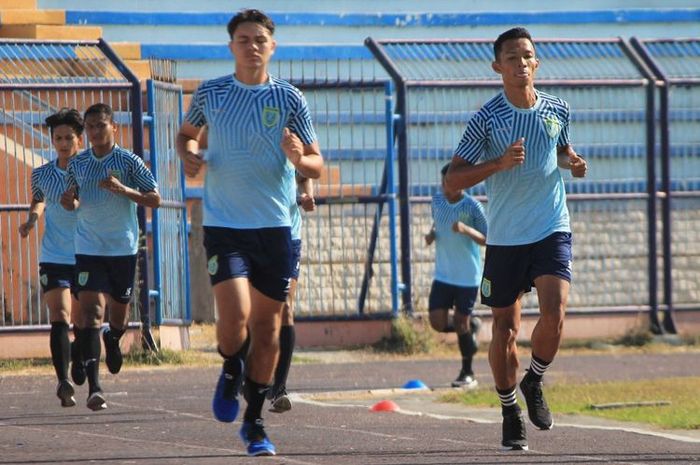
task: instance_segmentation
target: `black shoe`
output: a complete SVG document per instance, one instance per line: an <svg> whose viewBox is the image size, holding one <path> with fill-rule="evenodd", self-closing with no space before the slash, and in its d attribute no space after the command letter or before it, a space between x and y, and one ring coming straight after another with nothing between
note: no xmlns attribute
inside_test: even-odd
<svg viewBox="0 0 700 465"><path fill-rule="evenodd" d="M99 411L103 410L107 408L107 406L104 395L102 391L96 391L89 395L86 406L91 410L95 411Z"/></svg>
<svg viewBox="0 0 700 465"><path fill-rule="evenodd" d="M460 370L458 376L451 384L452 387L458 388L471 389L475 389L478 385L477 381L472 373L467 374L464 370Z"/></svg>
<svg viewBox="0 0 700 465"><path fill-rule="evenodd" d="M86 374L82 356L80 350L76 341L72 341L70 346L71 360L71 377L73 381L76 385L83 385L86 380Z"/></svg>
<svg viewBox="0 0 700 465"><path fill-rule="evenodd" d="M75 391L73 386L68 379L62 379L58 384L56 393L57 397L61 400L61 407L71 407L76 405L76 402L74 396Z"/></svg>
<svg viewBox="0 0 700 465"><path fill-rule="evenodd" d="M119 344L119 340L112 337L111 333L109 329L105 329L102 333L102 337L105 348L105 361L109 371L113 374L119 373L123 362L123 358Z"/></svg>
<svg viewBox="0 0 700 465"><path fill-rule="evenodd" d="M526 401L529 418L533 425L542 430L548 430L552 428L553 424L553 419L549 408L543 395L542 388L543 385L541 381L534 381L529 378L528 371L521 381L520 385L520 389Z"/></svg>
<svg viewBox="0 0 700 465"><path fill-rule="evenodd" d="M528 450L526 430L524 419L520 410L519 409L511 413L503 416L502 431L502 445L505 450Z"/></svg>
<svg viewBox="0 0 700 465"><path fill-rule="evenodd" d="M271 405L268 411L275 413L283 413L291 410L292 406L291 400L290 400L285 386L281 386L275 390L272 389L268 392L273 392L272 396L268 397L271 401Z"/></svg>

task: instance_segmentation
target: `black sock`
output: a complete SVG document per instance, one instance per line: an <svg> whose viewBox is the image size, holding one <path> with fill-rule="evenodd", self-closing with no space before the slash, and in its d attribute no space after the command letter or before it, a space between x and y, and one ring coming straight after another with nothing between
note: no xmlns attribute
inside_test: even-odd
<svg viewBox="0 0 700 465"><path fill-rule="evenodd" d="M473 356L477 350L474 339L473 335L470 333L463 334L458 334L458 343L461 355L462 355L462 370L467 374L473 374L472 367L472 362Z"/></svg>
<svg viewBox="0 0 700 465"><path fill-rule="evenodd" d="M452 323L448 323L440 332L445 333L451 333L455 332L455 328L453 324Z"/></svg>
<svg viewBox="0 0 700 465"><path fill-rule="evenodd" d="M264 384L260 384L246 377L243 392L244 390L244 396L247 402L247 406L244 415L244 421L249 422L254 422L261 417L262 408L265 401L267 392L270 388L270 386Z"/></svg>
<svg viewBox="0 0 700 465"><path fill-rule="evenodd" d="M109 327L109 334L113 339L118 341L123 335L126 331L126 327L123 329L116 329L110 322Z"/></svg>
<svg viewBox="0 0 700 465"><path fill-rule="evenodd" d="M81 331L81 347L90 394L101 390L99 382L99 364L101 352L100 337L100 328L86 328Z"/></svg>
<svg viewBox="0 0 700 465"><path fill-rule="evenodd" d="M234 354L229 356L223 353L219 347L217 349L220 355L224 358L223 371L228 374L235 376L239 375L242 366L246 359L249 349L250 337L247 337L240 349Z"/></svg>
<svg viewBox="0 0 700 465"><path fill-rule="evenodd" d="M516 386L511 386L513 387L503 390L496 388L501 405L503 416L516 412L520 411L520 408L517 402Z"/></svg>
<svg viewBox="0 0 700 465"><path fill-rule="evenodd" d="M61 380L68 378L68 368L70 360L70 343L68 335L69 326L64 322L51 322L50 339L50 346L53 365L58 379Z"/></svg>
<svg viewBox="0 0 700 465"><path fill-rule="evenodd" d="M541 381L544 374L551 363L552 362L547 362L539 358L533 353L531 359L531 363L526 375L528 379L537 382Z"/></svg>
<svg viewBox="0 0 700 465"><path fill-rule="evenodd" d="M289 370L291 365L293 352L295 343L295 329L293 325L282 326L280 330L280 336L279 340L280 344L280 351L279 358L275 373L274 384L275 391L281 387L286 386Z"/></svg>

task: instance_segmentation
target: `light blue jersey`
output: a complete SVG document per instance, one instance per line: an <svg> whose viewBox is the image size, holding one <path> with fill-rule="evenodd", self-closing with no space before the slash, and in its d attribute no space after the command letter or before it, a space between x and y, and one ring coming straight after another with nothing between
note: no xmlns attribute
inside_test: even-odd
<svg viewBox="0 0 700 465"><path fill-rule="evenodd" d="M157 184L152 174L141 158L127 150L115 145L111 153L99 158L95 157L91 149L86 150L76 156L68 165L68 186L76 185L80 203L76 213L78 218L75 241L75 253L83 255L106 256L121 256L137 254L139 233L136 211L137 205L132 200L99 187L98 183L110 174L116 177L122 184L142 192L149 192L157 189Z"/></svg>
<svg viewBox="0 0 700 465"><path fill-rule="evenodd" d="M291 240L297 240L301 239L301 232L302 220L300 208L296 200L296 188L295 190L293 199L295 200L290 204L291 231Z"/></svg>
<svg viewBox="0 0 700 465"><path fill-rule="evenodd" d="M196 127L208 126L207 168L203 199L203 225L210 226L244 229L291 226L290 209L290 192L295 192L294 166L286 158L280 146L283 129L288 126L306 144L312 144L316 138L306 101L299 90L285 81L272 77L266 83L259 85L245 85L230 75L204 82L195 93L185 120Z"/></svg>
<svg viewBox="0 0 700 465"><path fill-rule="evenodd" d="M33 200L46 203L44 212L45 224L39 259L40 263L75 265L75 256L74 241L77 219L76 211L67 211L60 205L60 199L67 186L67 172L59 167L56 159L33 170L31 177L31 187Z"/></svg>
<svg viewBox="0 0 700 465"><path fill-rule="evenodd" d="M487 222L483 207L480 202L465 194L462 199L454 203L448 202L443 193L439 192L433 196L431 206L432 216L435 228L435 236L436 254L434 279L447 284L464 287L478 287L481 280L482 269L479 245L466 235L452 231L453 224L458 221L477 230L483 234L487 235Z"/></svg>
<svg viewBox="0 0 700 465"><path fill-rule="evenodd" d="M488 245L519 245L535 243L555 232L570 232L569 216L563 180L557 164L557 146L569 145L569 129L570 117L568 104L560 98L537 91L537 102L532 108L524 109L514 107L502 92L491 99L471 118L455 153L472 165L500 157L511 144L524 136L525 156L524 164L495 174L487 178L485 182L488 199L488 209L489 233L487 241Z"/></svg>

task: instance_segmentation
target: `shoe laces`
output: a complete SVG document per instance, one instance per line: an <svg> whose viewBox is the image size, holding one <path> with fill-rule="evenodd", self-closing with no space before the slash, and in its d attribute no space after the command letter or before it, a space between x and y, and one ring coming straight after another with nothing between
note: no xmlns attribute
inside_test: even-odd
<svg viewBox="0 0 700 465"><path fill-rule="evenodd" d="M246 434L247 439L251 442L260 441L266 438L267 436L264 429L263 420L259 418L254 421L255 422L248 424L250 425Z"/></svg>
<svg viewBox="0 0 700 465"><path fill-rule="evenodd" d="M542 388L542 382L534 381L530 381L528 384L532 394L534 404L536 408L546 408L546 402L543 395Z"/></svg>

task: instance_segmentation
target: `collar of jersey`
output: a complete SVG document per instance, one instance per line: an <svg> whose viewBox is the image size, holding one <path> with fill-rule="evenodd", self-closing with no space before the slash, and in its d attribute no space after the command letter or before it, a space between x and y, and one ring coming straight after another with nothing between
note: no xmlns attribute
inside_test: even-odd
<svg viewBox="0 0 700 465"><path fill-rule="evenodd" d="M520 108L513 105L508 99L504 91L501 94L503 99L510 108L517 112L524 113L530 113L538 110L541 104L542 100L540 93L535 88L535 92L537 99L535 103L532 107L528 108Z"/></svg>
<svg viewBox="0 0 700 465"><path fill-rule="evenodd" d="M232 75L232 80L235 86L247 89L253 90L263 88L269 86L272 82L272 75L268 72L268 78L265 82L260 84L250 85L244 83L237 79L234 72Z"/></svg>

